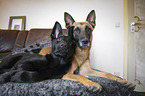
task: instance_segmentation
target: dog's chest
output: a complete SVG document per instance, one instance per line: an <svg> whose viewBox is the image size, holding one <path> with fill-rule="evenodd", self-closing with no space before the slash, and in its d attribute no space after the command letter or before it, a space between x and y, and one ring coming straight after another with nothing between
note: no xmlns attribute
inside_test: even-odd
<svg viewBox="0 0 145 96"><path fill-rule="evenodd" d="M76 48L76 49L74 56L76 60L77 58L77 61L82 62L86 60L89 56L89 48Z"/></svg>

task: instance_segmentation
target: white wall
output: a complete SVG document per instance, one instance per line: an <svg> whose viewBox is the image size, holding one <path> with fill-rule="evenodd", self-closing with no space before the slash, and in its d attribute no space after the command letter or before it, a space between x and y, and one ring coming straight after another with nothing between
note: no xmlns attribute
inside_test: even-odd
<svg viewBox="0 0 145 96"><path fill-rule="evenodd" d="M55 22L55 21L59 21L61 24L63 28L65 28L64 17L64 13L65 11L69 13L73 16L76 21L85 21L87 16L89 12L93 9L96 11L96 15L97 17L95 30L93 32L93 42L91 50L91 57L90 55L91 61L91 65L93 68L108 72L114 74L114 72L119 72L122 78L123 76L123 42L124 38L123 29L123 0L0 0L0 28L3 29L7 29L8 27L9 16L21 16L25 15L27 19L26 25L26 29L28 30L32 28L52 28ZM120 24L120 27L115 27L115 24Z"/></svg>

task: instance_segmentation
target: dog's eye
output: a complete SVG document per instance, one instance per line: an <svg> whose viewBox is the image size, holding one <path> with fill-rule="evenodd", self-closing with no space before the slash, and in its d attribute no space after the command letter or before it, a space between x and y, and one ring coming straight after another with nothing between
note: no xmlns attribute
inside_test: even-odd
<svg viewBox="0 0 145 96"><path fill-rule="evenodd" d="M91 30L87 25L85 29L88 34L90 34L92 30Z"/></svg>
<svg viewBox="0 0 145 96"><path fill-rule="evenodd" d="M78 28L74 29L74 33L80 33L80 29L77 27Z"/></svg>

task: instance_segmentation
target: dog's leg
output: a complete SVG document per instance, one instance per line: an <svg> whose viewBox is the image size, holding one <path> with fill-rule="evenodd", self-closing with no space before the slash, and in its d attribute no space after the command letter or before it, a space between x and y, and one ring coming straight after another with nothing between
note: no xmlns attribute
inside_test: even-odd
<svg viewBox="0 0 145 96"><path fill-rule="evenodd" d="M22 70L24 71L20 71L16 73L14 73L16 74L11 77L11 82L36 82L42 80L42 79L37 72L29 71L28 71Z"/></svg>
<svg viewBox="0 0 145 96"><path fill-rule="evenodd" d="M6 72L0 75L0 84L7 82L10 82L11 78L17 71L18 70L16 70L12 71Z"/></svg>
<svg viewBox="0 0 145 96"><path fill-rule="evenodd" d="M63 76L62 79L67 80L72 80L77 81L84 85L90 90L97 91L95 92L100 92L102 90L102 86L94 82L93 82L85 77L81 75L77 75L73 74L74 72L78 67L76 60L74 59L72 62L72 66L68 73Z"/></svg>
<svg viewBox="0 0 145 96"><path fill-rule="evenodd" d="M128 86L128 88L133 89L135 88L135 85L134 84L130 82L117 77L109 73L97 71L91 69L90 66L90 61L91 60L87 59L82 66L81 66L79 71L80 75L85 75L96 76L106 78L112 80L114 80L121 83L122 84L124 84L124 86Z"/></svg>
<svg viewBox="0 0 145 96"><path fill-rule="evenodd" d="M85 77L81 75L76 75L69 72L67 74L62 77L62 79L67 80L72 80L77 81L86 86L89 90L93 90L93 92L100 92L102 90L102 86L94 82L93 82Z"/></svg>

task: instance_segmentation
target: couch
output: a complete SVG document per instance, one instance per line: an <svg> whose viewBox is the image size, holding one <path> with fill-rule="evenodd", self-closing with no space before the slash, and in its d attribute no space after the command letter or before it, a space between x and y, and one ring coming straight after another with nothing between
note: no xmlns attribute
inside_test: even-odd
<svg viewBox="0 0 145 96"><path fill-rule="evenodd" d="M141 96L132 89L127 88L127 86L123 86L123 85L115 81L113 81L100 77L91 76L87 76L87 78L102 85L103 89L100 93L90 91L83 85L75 81L66 80L58 79L45 80L40 82L30 83L19 83L9 82L4 84L0 84L0 96ZM9 54L14 54L26 52L31 52L32 50L36 50L32 52L35 53L39 53L40 49L46 46L51 46L50 37L50 36L52 29L32 29L28 31L8 30L0 30L0 60ZM67 35L67 29L63 29L63 34L66 35Z"/></svg>
<svg viewBox="0 0 145 96"><path fill-rule="evenodd" d="M4 57L11 53L12 51L24 48L30 45L35 43L39 43L43 41L47 41L46 40L50 41L50 36L52 29L30 29L30 31L26 31L12 30L0 30L0 46L1 44L0 49L0 60ZM65 35L67 35L67 29L63 29L64 36Z"/></svg>

